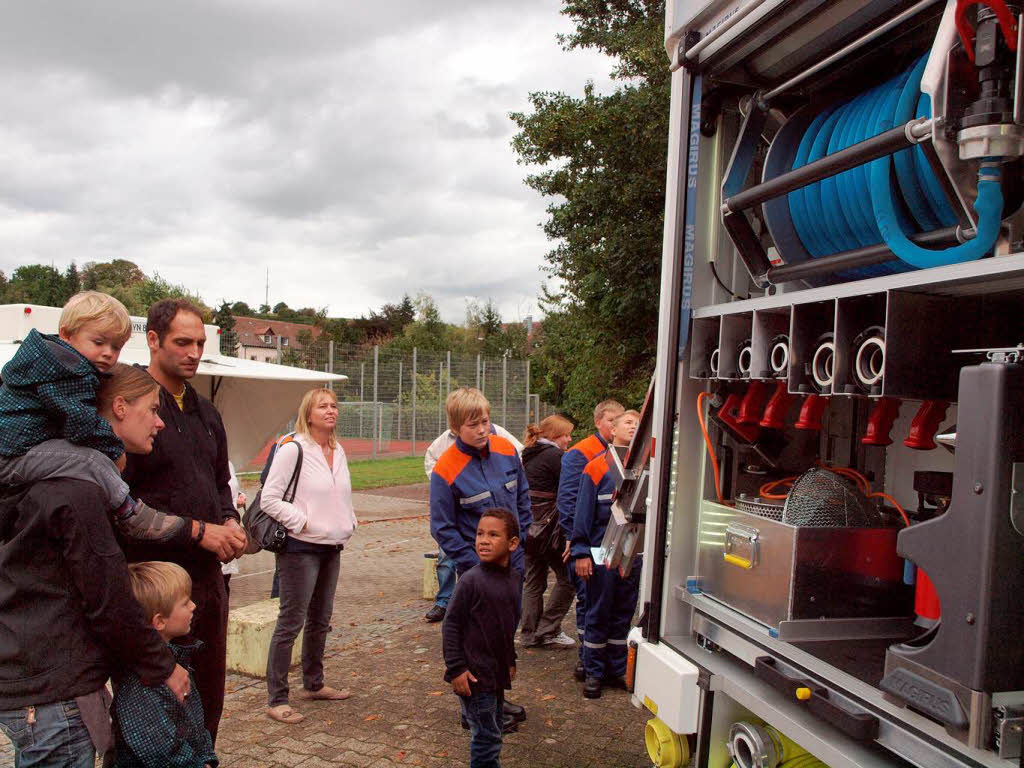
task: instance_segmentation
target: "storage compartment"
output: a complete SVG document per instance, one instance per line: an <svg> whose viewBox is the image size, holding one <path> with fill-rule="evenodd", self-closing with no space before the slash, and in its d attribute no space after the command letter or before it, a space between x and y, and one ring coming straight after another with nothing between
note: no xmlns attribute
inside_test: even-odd
<svg viewBox="0 0 1024 768"><path fill-rule="evenodd" d="M787 307L782 309L757 311L753 313L752 346L753 367L751 377L761 379L788 379L790 359L789 343L790 311Z"/></svg>
<svg viewBox="0 0 1024 768"><path fill-rule="evenodd" d="M824 626L816 629L792 622L811 622L822 625L829 619L856 619L905 618L911 615L912 602L908 587L902 584L903 564L896 552L897 528L823 528L799 527L706 501L702 510L698 563L698 585L703 592L777 631L780 637L798 638L800 633L828 631ZM857 628L844 622L835 631L857 634Z"/></svg>
<svg viewBox="0 0 1024 768"><path fill-rule="evenodd" d="M835 329L835 301L821 301L793 306L789 333L791 358L789 372L789 388L791 393L831 395L834 375L835 353L834 335Z"/></svg>
<svg viewBox="0 0 1024 768"><path fill-rule="evenodd" d="M719 341L721 320L718 316L711 318L697 318L693 321L689 371L691 378L704 379L717 377L720 369L720 358Z"/></svg>

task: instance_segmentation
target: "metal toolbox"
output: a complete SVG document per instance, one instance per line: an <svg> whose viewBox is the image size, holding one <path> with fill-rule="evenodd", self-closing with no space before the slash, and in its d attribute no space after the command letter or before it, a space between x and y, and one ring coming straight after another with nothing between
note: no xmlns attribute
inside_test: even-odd
<svg viewBox="0 0 1024 768"><path fill-rule="evenodd" d="M911 589L902 583L903 562L896 552L897 528L853 528L799 527L707 501L702 506L696 579L691 587L768 626L773 635L790 641L900 636L906 633L911 623L913 600Z"/></svg>

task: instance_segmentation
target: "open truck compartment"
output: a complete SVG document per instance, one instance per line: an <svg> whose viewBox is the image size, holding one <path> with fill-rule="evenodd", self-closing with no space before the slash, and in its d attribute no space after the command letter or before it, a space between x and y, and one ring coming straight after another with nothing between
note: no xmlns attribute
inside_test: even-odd
<svg viewBox="0 0 1024 768"><path fill-rule="evenodd" d="M745 2L668 2L665 46L673 72L657 371L642 423L623 465L617 528L643 529L645 559L633 702L653 711L647 744L657 765L681 764L688 755L701 767L850 766L1016 766L1024 760L1024 282L1022 219L1024 130L1022 5L1002 2L757 0ZM637 548L608 533L609 561L627 564Z"/></svg>

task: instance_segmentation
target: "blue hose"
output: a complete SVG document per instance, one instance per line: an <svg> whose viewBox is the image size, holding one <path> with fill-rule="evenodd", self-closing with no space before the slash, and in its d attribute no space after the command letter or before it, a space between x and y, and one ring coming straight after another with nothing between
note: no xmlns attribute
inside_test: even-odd
<svg viewBox="0 0 1024 768"><path fill-rule="evenodd" d="M956 218L921 148L917 146L848 170L790 193L787 197L795 229L809 254L815 258L884 242L901 261L849 270L840 273L840 277L852 279L979 259L991 250L999 233L1003 204L998 162L986 163L979 173L978 194L974 207L978 214L977 235L970 241L945 250L930 250L916 245L906 235L955 225ZM805 165L921 116L931 116L930 99L919 90L926 61L924 56L906 71L844 103L829 108L817 115L808 127L798 147L793 168Z"/></svg>

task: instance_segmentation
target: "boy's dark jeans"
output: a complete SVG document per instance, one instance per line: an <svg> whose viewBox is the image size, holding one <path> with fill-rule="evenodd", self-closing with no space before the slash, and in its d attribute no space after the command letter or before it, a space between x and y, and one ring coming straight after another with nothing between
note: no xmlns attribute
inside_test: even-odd
<svg viewBox="0 0 1024 768"><path fill-rule="evenodd" d="M469 724L471 733L470 757L469 768L500 768L499 758L503 740L502 732L503 722L503 693L492 691L478 691L467 697L459 695L463 712Z"/></svg>

